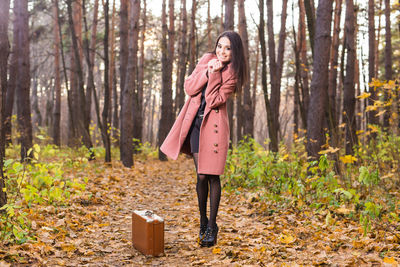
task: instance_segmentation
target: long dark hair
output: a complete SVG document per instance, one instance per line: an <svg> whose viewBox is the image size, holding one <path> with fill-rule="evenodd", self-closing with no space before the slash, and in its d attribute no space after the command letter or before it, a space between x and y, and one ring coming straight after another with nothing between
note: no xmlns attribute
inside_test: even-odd
<svg viewBox="0 0 400 267"><path fill-rule="evenodd" d="M233 70L236 76L238 81L237 85L236 92L240 91L243 85L247 82L248 78L248 72L247 59L245 57L243 45L242 40L239 34L233 31L225 31L219 35L216 41L215 47L214 48L213 53L216 54L216 49L218 45L219 40L223 37L227 37L230 41L230 45L232 53L231 54L231 62Z"/></svg>

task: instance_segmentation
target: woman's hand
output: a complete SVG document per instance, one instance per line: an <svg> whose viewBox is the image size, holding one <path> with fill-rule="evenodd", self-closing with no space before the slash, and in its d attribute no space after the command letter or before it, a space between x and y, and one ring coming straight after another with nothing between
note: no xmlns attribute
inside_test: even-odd
<svg viewBox="0 0 400 267"><path fill-rule="evenodd" d="M224 66L222 62L217 59L213 59L208 62L208 71L209 73L216 72L217 72L223 68L223 66Z"/></svg>

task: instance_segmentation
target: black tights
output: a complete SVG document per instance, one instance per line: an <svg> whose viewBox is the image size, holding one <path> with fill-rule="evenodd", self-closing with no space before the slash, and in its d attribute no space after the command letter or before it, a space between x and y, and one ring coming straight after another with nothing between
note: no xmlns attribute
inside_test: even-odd
<svg viewBox="0 0 400 267"><path fill-rule="evenodd" d="M197 182L196 189L198 198L198 202L200 213L200 224L206 224L207 220L207 200L209 188L210 188L210 217L208 221L208 226L214 226L216 223L216 219L218 211L220 201L221 193L221 186L220 179L219 175L212 175L198 174L198 153L193 153L193 157L196 169L197 177Z"/></svg>

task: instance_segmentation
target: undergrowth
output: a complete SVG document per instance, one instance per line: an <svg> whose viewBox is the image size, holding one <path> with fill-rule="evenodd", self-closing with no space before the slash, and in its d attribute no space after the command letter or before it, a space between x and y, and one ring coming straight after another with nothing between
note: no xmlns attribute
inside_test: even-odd
<svg viewBox="0 0 400 267"><path fill-rule="evenodd" d="M343 155L343 151L331 148L321 151L319 160L313 161L308 160L303 138L297 138L290 149L281 143L279 152L275 153L265 149L252 138L246 138L235 145L229 150L225 173L223 177L224 188L229 191L239 191L243 188L260 192L261 197L283 206L295 206L301 209L306 207L319 211L324 209L329 210L328 214L335 213L358 221L363 228L365 234L371 229L371 225L378 224L383 220L399 227L400 220L399 215L400 205L398 189L400 184L399 175L399 161L400 137L389 135L375 127L378 138L374 138L367 144L356 146L354 155ZM336 165L334 158L339 158Z"/></svg>

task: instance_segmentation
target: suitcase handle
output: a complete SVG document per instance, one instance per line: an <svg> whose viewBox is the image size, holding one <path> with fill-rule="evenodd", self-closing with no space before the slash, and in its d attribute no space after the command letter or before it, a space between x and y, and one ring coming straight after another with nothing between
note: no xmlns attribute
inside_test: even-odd
<svg viewBox="0 0 400 267"><path fill-rule="evenodd" d="M152 217L153 217L153 212L148 210L145 212L145 216Z"/></svg>

